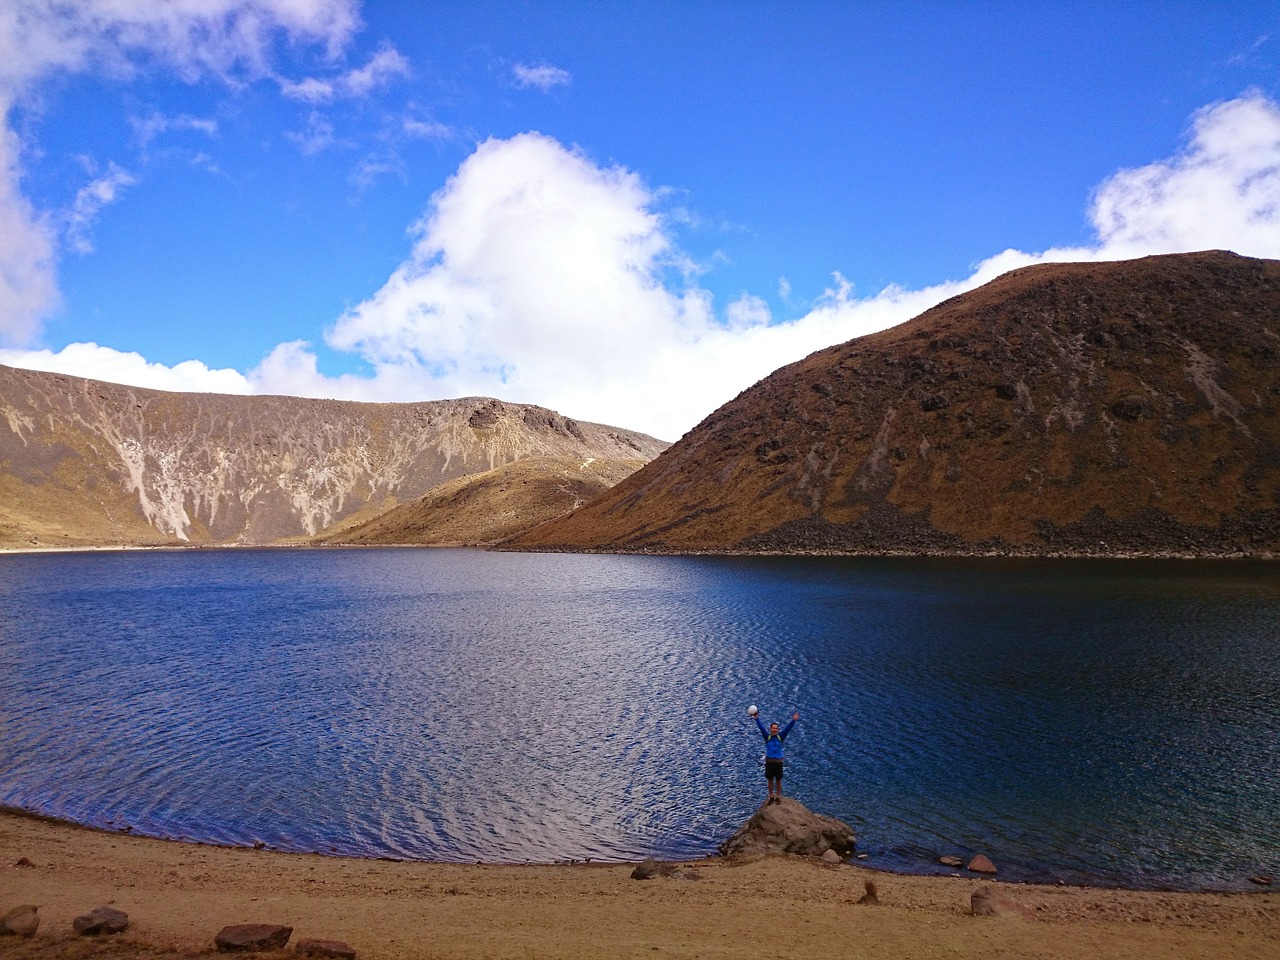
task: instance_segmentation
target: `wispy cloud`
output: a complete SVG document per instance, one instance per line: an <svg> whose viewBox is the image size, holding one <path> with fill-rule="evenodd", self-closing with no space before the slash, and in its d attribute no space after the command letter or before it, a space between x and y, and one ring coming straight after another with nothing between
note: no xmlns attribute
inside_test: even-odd
<svg viewBox="0 0 1280 960"><path fill-rule="evenodd" d="M321 152L334 145L336 141L333 124L326 116L314 110L309 115L305 127L301 130L284 132L286 139L295 144L304 155L312 156Z"/></svg>
<svg viewBox="0 0 1280 960"><path fill-rule="evenodd" d="M409 117L403 120L401 127L403 133L407 138L440 141L451 140L456 136L455 131L446 124L434 120Z"/></svg>
<svg viewBox="0 0 1280 960"><path fill-rule="evenodd" d="M152 141L162 134L173 131L195 131L214 138L218 133L218 124L216 119L195 117L186 114L170 117L156 111L146 117L129 117L129 123L134 131L135 137L139 145L144 148L150 145Z"/></svg>
<svg viewBox="0 0 1280 960"><path fill-rule="evenodd" d="M365 65L329 78L307 77L299 81L280 80L281 91L286 97L314 104L324 103L339 99L365 97L396 79L410 74L410 62L390 44L384 42Z"/></svg>
<svg viewBox="0 0 1280 960"><path fill-rule="evenodd" d="M72 203L63 218L67 246L75 252L83 254L92 252L94 248L89 235L91 229L103 209L116 201L124 188L138 184L138 180L130 173L112 161L104 174L78 190Z"/></svg>
<svg viewBox="0 0 1280 960"><path fill-rule="evenodd" d="M142 66L169 70L190 83L209 76L234 84L273 75L272 52L281 37L297 44L319 44L330 59L339 55L359 27L358 0L186 0L180 3L160 3L147 0L24 0L0 3L0 329L0 341L27 342L37 335L43 320L58 301L56 275L57 232L52 221L60 218L68 224L62 235L75 250L88 244L86 229L92 218L128 184L124 171L112 172L79 192L69 211L60 216L35 209L21 190L23 143L10 124L13 105L32 95L42 81L53 75L90 72L128 78ZM144 124L138 134L144 143L162 130Z"/></svg>
<svg viewBox="0 0 1280 960"><path fill-rule="evenodd" d="M570 84L572 79L571 74L567 71L549 64L529 65L517 63L512 68L512 76L517 87L524 88L535 88L545 92L557 86L566 86Z"/></svg>

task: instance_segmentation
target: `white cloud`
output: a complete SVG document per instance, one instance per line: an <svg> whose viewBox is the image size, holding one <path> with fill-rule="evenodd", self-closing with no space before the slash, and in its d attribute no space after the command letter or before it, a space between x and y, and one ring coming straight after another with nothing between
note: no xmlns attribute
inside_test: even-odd
<svg viewBox="0 0 1280 960"><path fill-rule="evenodd" d="M40 370L166 391L247 394L252 392L249 382L243 375L232 369L211 369L197 360L181 362L171 367L147 361L137 352L123 352L91 342L70 344L59 351L0 349L0 363L32 370Z"/></svg>
<svg viewBox="0 0 1280 960"><path fill-rule="evenodd" d="M25 343L30 341L39 329L40 321L58 302L54 260L56 234L47 217L37 213L21 191L20 143L18 136L7 125L8 103L0 91L0 343Z"/></svg>
<svg viewBox="0 0 1280 960"><path fill-rule="evenodd" d="M410 71L409 61L390 44L383 43L365 66L353 69L330 79L308 77L296 82L285 80L280 81L281 92L287 97L315 104L346 97L364 97L398 77L408 75Z"/></svg>
<svg viewBox="0 0 1280 960"><path fill-rule="evenodd" d="M560 68L546 64L536 65L515 64L512 69L513 77L517 86L523 88L535 88L545 92L557 86L566 86L570 84L572 79L570 73Z"/></svg>
<svg viewBox="0 0 1280 960"><path fill-rule="evenodd" d="M89 231L103 208L115 202L122 188L138 184L137 178L113 162L108 165L108 171L79 190L64 218L66 243L75 252L83 254L93 252L93 245L89 237Z"/></svg>
<svg viewBox="0 0 1280 960"><path fill-rule="evenodd" d="M309 115L306 126L300 131L286 131L284 136L296 145L304 155L312 156L325 150L335 143L334 127L329 119L314 109Z"/></svg>
<svg viewBox="0 0 1280 960"><path fill-rule="evenodd" d="M455 135L453 130L447 125L434 120L423 120L411 117L403 120L402 130L405 135L411 138L441 141L452 139Z"/></svg>
<svg viewBox="0 0 1280 960"><path fill-rule="evenodd" d="M134 130L139 145L145 148L158 136L166 132L188 130L199 132L211 137L217 136L218 124L215 119L194 117L186 114L170 117L154 111L149 117L131 117L129 121Z"/></svg>
<svg viewBox="0 0 1280 960"><path fill-rule="evenodd" d="M1015 268L1039 262L1114 259L1191 249L1222 248L1253 256L1280 258L1280 104L1253 93L1197 112L1183 147L1165 161L1117 173L1096 189L1088 212L1098 234L1092 245L1031 253L1008 249L977 264L969 276L913 291L893 286L861 298L840 274L804 315L793 319L772 318L763 299L744 293L718 316L674 240L674 225L658 212L662 194L622 167L597 165L582 153L536 133L482 143L435 196L419 224L411 254L372 297L341 316L325 337L331 347L356 354L374 368L373 375L330 378L319 372L314 352L302 341L281 345L245 378L253 391L370 400L405 400L478 394L547 405L575 417L631 427L672 440L737 393L782 365L815 350L900 323L945 300Z"/></svg>
<svg viewBox="0 0 1280 960"><path fill-rule="evenodd" d="M0 85L14 92L54 71L81 72L91 70L128 76L140 61L157 61L191 80L207 74L229 79L270 75L273 45L282 36L293 42L320 42L331 57L338 54L359 26L356 0L179 0L170 3L147 0L27 0L20 3L0 3Z"/></svg>
<svg viewBox="0 0 1280 960"><path fill-rule="evenodd" d="M68 226L65 236L73 249L86 249L88 223L131 180L119 167L79 192L70 209L57 216L36 210L21 190L23 143L9 124L12 108L52 74L92 71L127 77L143 64L158 64L191 81L210 75L235 83L271 74L272 47L280 40L324 45L326 56L336 57L359 26L356 0L75 0L0 1L0 342L28 343L38 334L43 320L58 302L56 279L56 234L50 222L61 218ZM145 121L138 133L144 145L164 127ZM208 121L182 117L188 128L213 133Z"/></svg>
<svg viewBox="0 0 1280 960"><path fill-rule="evenodd" d="M1189 144L1171 159L1116 173L1097 190L1090 215L1103 248L1116 259L1153 252L1181 252L1221 246L1263 257L1280 257L1280 105L1256 92L1244 97L1204 108L1194 116Z"/></svg>

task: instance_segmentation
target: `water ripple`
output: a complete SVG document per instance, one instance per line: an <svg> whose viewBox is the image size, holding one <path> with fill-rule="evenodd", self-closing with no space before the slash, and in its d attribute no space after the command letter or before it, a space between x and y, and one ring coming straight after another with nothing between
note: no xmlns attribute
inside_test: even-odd
<svg viewBox="0 0 1280 960"><path fill-rule="evenodd" d="M761 800L760 741L742 708L757 701L770 719L803 713L789 746L787 786L808 804L852 822L872 865L930 873L940 854L989 853L1007 877L1183 888L1244 889L1244 877L1280 869L1280 574L1268 564L1055 563L591 557L410 551L239 551L0 557L0 802L101 826L131 825L138 833L364 856L504 862L699 856L710 852Z"/></svg>

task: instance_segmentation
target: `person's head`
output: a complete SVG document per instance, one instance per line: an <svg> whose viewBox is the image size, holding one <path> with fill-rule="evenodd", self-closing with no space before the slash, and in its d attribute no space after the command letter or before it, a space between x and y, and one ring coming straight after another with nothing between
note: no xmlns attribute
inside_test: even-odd
<svg viewBox="0 0 1280 960"><path fill-rule="evenodd" d="M779 724L776 722L772 722L770 725L770 733L775 734L779 732Z"/></svg>

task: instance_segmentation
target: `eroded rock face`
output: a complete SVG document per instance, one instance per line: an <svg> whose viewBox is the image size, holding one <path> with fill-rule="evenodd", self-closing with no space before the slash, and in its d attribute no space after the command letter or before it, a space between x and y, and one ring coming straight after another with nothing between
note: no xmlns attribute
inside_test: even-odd
<svg viewBox="0 0 1280 960"><path fill-rule="evenodd" d="M728 839L719 846L720 854L727 856L742 856L787 854L821 857L830 850L843 859L853 855L856 839L853 829L843 821L815 813L796 800L785 797L778 803L765 803Z"/></svg>
<svg viewBox="0 0 1280 960"><path fill-rule="evenodd" d="M648 461L667 445L643 434L569 419L547 409L481 398L402 404L375 404L279 397L167 393L0 366L0 487L5 501L0 513L0 544L24 546L171 543L266 543L284 538L311 537L345 519L373 515L449 481L532 456Z"/></svg>

